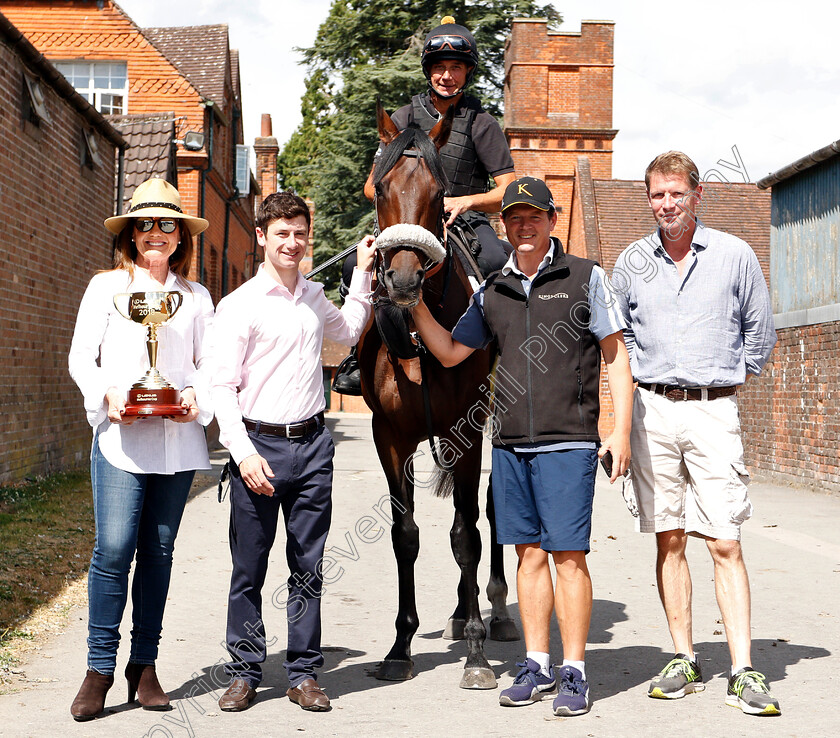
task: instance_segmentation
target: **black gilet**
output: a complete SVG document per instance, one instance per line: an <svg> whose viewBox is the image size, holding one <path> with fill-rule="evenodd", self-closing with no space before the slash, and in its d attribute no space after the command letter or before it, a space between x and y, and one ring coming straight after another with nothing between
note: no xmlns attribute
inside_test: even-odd
<svg viewBox="0 0 840 738"><path fill-rule="evenodd" d="M533 281L529 296L525 295L520 278L514 272L504 276L500 270L489 277L484 294L484 315L499 344L500 358L496 378L496 397L494 445L512 445L548 441L599 441L598 427L600 371L600 345L589 329L590 311L587 295L590 276L596 262L565 254L558 239L553 239L555 250L553 260Z"/></svg>

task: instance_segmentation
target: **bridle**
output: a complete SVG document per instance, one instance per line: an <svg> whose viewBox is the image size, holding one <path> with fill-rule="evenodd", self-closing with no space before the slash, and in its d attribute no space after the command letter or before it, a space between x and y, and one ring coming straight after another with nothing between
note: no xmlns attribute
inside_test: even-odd
<svg viewBox="0 0 840 738"><path fill-rule="evenodd" d="M434 236L444 249L445 255L443 259L439 260L431 257L423 248L408 242L391 246L386 249L378 248L375 257L375 271L377 278L377 286L374 295L375 300L383 299L385 264L381 251L399 248L413 249L425 257L425 262L421 257L421 267L424 272L424 280L440 272L451 257L446 241L445 214L443 207L443 196L438 199L439 216ZM381 169L375 169L374 184L376 188L384 177L396 164L403 157L415 158L425 161L432 175L443 188L446 184L442 169L436 172L434 164L428 160L431 149L426 152L422 151L423 145L418 143L421 139L416 134L424 134L419 128L411 127L404 131L382 151L382 156L386 157L386 151L391 160L388 166ZM379 193L374 196L375 224L374 234L378 237L380 233ZM399 155L395 157L391 148L401 147ZM428 137L429 146L433 146Z"/></svg>

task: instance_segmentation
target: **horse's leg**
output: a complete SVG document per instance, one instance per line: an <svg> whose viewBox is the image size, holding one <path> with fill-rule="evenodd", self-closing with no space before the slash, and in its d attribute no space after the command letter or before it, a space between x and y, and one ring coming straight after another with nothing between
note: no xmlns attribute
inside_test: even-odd
<svg viewBox="0 0 840 738"><path fill-rule="evenodd" d="M495 675L484 653L484 641L487 633L479 609L477 574L481 551L481 543L477 523L479 511L478 502L478 484L480 473L481 447L480 438L455 464L454 475L454 493L455 513L450 535L453 554L461 570L461 582L465 607L465 619L464 636L467 642L468 652L460 687L474 689L494 689L497 685Z"/></svg>
<svg viewBox="0 0 840 738"><path fill-rule="evenodd" d="M486 591L487 596L491 604L491 617L489 623L489 636L492 641L516 641L521 639L515 623L509 613L506 602L508 591L504 569L504 553L503 546L497 542L494 502L492 492L492 474L488 482L486 512L490 527L490 575Z"/></svg>
<svg viewBox="0 0 840 738"><path fill-rule="evenodd" d="M445 626L442 637L449 640L462 640L465 636L464 634L466 622L466 602L467 598L465 584L463 574L459 581L457 592L457 601L455 609L449 618Z"/></svg>
<svg viewBox="0 0 840 738"><path fill-rule="evenodd" d="M373 434L378 454L388 483L391 499L393 522L391 533L398 574L398 612L396 620L396 639L385 660L380 663L374 675L378 680L401 681L413 678L411 652L411 641L419 625L419 620L416 609L414 567L419 551L419 531L414 518L413 482L405 472L406 463L416 446L400 441L400 434L395 433L387 421L374 414L373 423Z"/></svg>

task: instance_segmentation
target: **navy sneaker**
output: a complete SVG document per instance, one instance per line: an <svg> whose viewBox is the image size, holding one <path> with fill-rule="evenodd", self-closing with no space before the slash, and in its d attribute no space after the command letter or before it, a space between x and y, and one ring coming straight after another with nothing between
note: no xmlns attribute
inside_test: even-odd
<svg viewBox="0 0 840 738"><path fill-rule="evenodd" d="M553 693L556 683L552 667L550 667L548 676L542 673L539 664L528 657L525 663L516 663L521 669L515 678L512 686L500 693L499 701L501 706L524 706L541 700L546 693Z"/></svg>
<svg viewBox="0 0 840 738"><path fill-rule="evenodd" d="M553 703L554 714L560 716L572 716L584 714L590 710L591 704L589 686L580 671L574 667L566 665L561 667L557 672L558 694Z"/></svg>

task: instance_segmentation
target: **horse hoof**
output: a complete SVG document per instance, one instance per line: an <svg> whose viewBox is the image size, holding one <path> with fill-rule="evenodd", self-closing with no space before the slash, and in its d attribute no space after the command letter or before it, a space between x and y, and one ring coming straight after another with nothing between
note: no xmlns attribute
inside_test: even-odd
<svg viewBox="0 0 840 738"><path fill-rule="evenodd" d="M497 685L496 677L492 669L484 667L473 667L465 669L459 686L464 689L495 689Z"/></svg>
<svg viewBox="0 0 840 738"><path fill-rule="evenodd" d="M520 635L513 619L509 618L502 619L500 618L492 618L489 624L489 638L494 641L516 641L520 640Z"/></svg>
<svg viewBox="0 0 840 738"><path fill-rule="evenodd" d="M378 680L395 681L406 681L412 679L414 675L412 670L413 666L413 661L389 660L384 660L379 665L374 675Z"/></svg>
<svg viewBox="0 0 840 738"><path fill-rule="evenodd" d="M443 638L450 640L461 640L465 638L465 630L466 620L461 618L450 618L447 623L443 633Z"/></svg>

